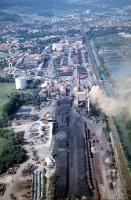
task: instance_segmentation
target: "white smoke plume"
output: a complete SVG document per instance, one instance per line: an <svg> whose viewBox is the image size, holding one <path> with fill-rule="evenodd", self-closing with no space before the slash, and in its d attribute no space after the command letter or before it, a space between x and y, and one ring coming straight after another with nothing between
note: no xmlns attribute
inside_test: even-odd
<svg viewBox="0 0 131 200"><path fill-rule="evenodd" d="M122 115L127 117L127 118L131 119L131 78L127 78L127 79L120 82L116 90L117 92L117 94L113 97L108 97L104 92L99 86L93 86L89 94L89 97L92 103L96 104L101 110L103 112L107 115L110 116L118 116Z"/></svg>

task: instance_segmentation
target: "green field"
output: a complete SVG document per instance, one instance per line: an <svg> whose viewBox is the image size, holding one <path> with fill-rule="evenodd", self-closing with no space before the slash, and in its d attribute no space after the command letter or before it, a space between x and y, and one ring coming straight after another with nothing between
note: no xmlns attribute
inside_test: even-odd
<svg viewBox="0 0 131 200"><path fill-rule="evenodd" d="M6 145L8 141L8 140L4 138L0 137L0 155L2 151L5 144Z"/></svg>
<svg viewBox="0 0 131 200"><path fill-rule="evenodd" d="M14 92L20 92L27 93L31 93L32 91L31 89L27 89L23 90L19 91L21 90L16 90L15 87L15 83L0 83L0 117L1 115L3 106L9 101L10 94Z"/></svg>

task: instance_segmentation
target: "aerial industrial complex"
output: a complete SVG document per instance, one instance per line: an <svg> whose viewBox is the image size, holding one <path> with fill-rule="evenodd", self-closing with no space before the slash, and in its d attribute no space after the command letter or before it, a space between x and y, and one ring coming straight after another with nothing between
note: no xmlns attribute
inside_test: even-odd
<svg viewBox="0 0 131 200"><path fill-rule="evenodd" d="M9 37L7 33L9 29L13 31L13 25L16 31L12 35L7 43L0 44L0 51L3 51L3 55L0 54L0 62L6 62L7 66L2 68L0 72L1 80L6 81L5 77L8 77L10 84L14 84L16 95L16 99L24 98L16 104L16 109L6 126L9 130L13 131L17 134L23 134L22 147L26 153L26 158L23 162L14 164L5 172L0 174L0 200L25 200L29 199L34 200L73 200L126 200L130 194L131 184L131 178L126 163L118 134L112 118L104 113L92 96L94 88L100 88L106 96L111 96L114 88L111 87L111 92L106 91L109 80L103 79L99 76L94 50L92 46L92 41L86 32L93 27L98 28L120 26L126 27L127 22L108 18L100 21L94 18L90 10L86 10L85 14L77 13L61 18L56 17L48 18L33 16L30 23L30 15L25 17L21 24L17 22L11 26L11 22L7 25L7 31L3 37L3 42ZM22 34L32 35L23 42ZM28 103L25 97L28 91ZM8 50L6 60L4 57L7 50ZM37 34L40 38L34 38ZM49 36L46 36L47 29ZM99 54L104 54L104 50ZM85 20L85 15L88 20ZM35 97L32 101L32 96Z"/></svg>

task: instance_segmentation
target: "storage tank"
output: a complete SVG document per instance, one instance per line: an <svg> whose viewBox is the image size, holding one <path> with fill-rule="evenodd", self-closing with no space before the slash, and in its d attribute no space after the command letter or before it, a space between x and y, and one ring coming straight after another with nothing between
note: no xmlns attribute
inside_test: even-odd
<svg viewBox="0 0 131 200"><path fill-rule="evenodd" d="M25 77L18 77L16 78L15 79L16 89L22 89L26 88L26 81Z"/></svg>

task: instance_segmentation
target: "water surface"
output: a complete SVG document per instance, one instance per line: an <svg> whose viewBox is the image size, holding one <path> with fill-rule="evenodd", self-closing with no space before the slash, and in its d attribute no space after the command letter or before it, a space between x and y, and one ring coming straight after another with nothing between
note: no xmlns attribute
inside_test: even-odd
<svg viewBox="0 0 131 200"><path fill-rule="evenodd" d="M127 77L131 75L131 62L120 62L118 63L113 63L109 64L111 72L112 72L112 74L114 77L115 78L119 80L125 79Z"/></svg>

